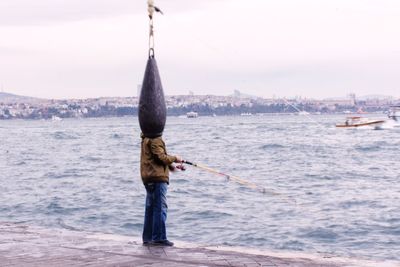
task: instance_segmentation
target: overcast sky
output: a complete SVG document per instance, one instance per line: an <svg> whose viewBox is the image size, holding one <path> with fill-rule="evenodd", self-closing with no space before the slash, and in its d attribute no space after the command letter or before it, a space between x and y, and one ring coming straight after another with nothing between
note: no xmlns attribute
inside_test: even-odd
<svg viewBox="0 0 400 267"><path fill-rule="evenodd" d="M230 94L236 89L244 93L267 97L278 96L297 96L321 98L335 96L344 96L352 92L358 95L378 94L400 96L400 0L231 0L154 0L164 12L164 17L157 14L155 20L156 54L164 89L166 94L187 94L190 89L196 94L210 94L225 95ZM45 98L80 98L106 96L136 96L138 84L142 82L148 51L148 22L146 0L0 0L0 82L6 92Z"/></svg>

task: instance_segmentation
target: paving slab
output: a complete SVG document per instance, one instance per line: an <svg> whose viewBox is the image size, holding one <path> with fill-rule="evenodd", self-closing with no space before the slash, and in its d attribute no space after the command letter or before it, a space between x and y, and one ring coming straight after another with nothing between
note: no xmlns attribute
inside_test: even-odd
<svg viewBox="0 0 400 267"><path fill-rule="evenodd" d="M154 247L142 246L140 241L128 236L75 231L64 229L49 229L12 223L0 222L0 267L14 267L18 266L29 267L59 267L74 266L107 267L188 267L192 266L199 267L260 267L264 266L323 267L354 266L382 266L387 267L400 266L399 262L369 261L356 259L331 257L327 259L320 255L313 255L282 253L249 250L242 248L207 247L191 244L179 244L174 247Z"/></svg>

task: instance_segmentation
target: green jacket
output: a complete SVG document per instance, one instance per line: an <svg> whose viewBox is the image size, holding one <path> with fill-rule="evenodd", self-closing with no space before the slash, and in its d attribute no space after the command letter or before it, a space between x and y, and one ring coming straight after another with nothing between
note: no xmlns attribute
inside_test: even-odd
<svg viewBox="0 0 400 267"><path fill-rule="evenodd" d="M161 137L152 138L144 137L142 134L141 151L141 174L142 180L144 184L151 183L164 182L169 183L169 165L176 161L176 157L168 155L166 149L165 144Z"/></svg>

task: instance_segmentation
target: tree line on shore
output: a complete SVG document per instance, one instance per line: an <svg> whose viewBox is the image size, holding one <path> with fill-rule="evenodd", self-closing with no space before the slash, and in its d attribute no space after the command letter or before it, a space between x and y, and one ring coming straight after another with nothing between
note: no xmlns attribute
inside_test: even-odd
<svg viewBox="0 0 400 267"><path fill-rule="evenodd" d="M329 113L356 112L361 108L367 112L385 111L381 108L377 107L370 107L348 106L336 105L332 107L323 107L319 108L314 105L310 105L301 103L295 105L285 104L276 104L264 105L260 104L235 106L231 105L216 107L206 104L191 104L186 106L176 107L169 107L167 112L169 116L178 116L185 115L189 112L197 112L201 116L210 116L214 115L223 116L228 116L239 115L245 113L257 114L262 113L296 113L300 111L305 111L311 113ZM18 114L12 114L9 110L5 109L0 115L0 119L12 119L16 118L25 119L50 119L55 116L62 118L85 117L91 118L96 117L109 117L136 116L138 113L138 107L125 106L119 107L108 105L104 105L96 108L84 107L77 105L71 105L66 109L60 109L55 107L39 108L34 110L28 114L24 113ZM83 108L86 112L81 112Z"/></svg>

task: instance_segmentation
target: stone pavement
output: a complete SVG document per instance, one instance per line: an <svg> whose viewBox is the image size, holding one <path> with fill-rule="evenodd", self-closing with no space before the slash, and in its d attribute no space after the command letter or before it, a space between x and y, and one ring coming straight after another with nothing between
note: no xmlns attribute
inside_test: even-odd
<svg viewBox="0 0 400 267"><path fill-rule="evenodd" d="M132 241L131 237L106 234L80 232L61 229L52 230L10 223L0 223L0 267L14 266L35 267L93 266L97 267L118 266L122 267L139 266L184 267L197 266L213 266L217 267L226 266L232 267L241 266L246 267L261 266L294 266L298 267L331 266L400 266L393 263L359 261L348 259L313 257L287 255L279 256L272 253L252 253L236 251L227 251L223 249L181 246L175 247L145 247L138 241Z"/></svg>

